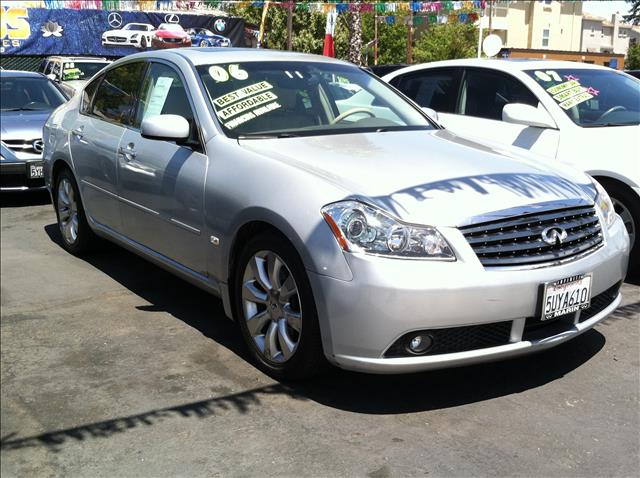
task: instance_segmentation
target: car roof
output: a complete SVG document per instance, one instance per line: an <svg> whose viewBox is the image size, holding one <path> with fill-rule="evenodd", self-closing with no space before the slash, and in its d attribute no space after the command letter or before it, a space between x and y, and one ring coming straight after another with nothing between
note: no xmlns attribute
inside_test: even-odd
<svg viewBox="0 0 640 478"><path fill-rule="evenodd" d="M250 61L300 61L330 63L356 66L350 63L325 56L302 53L296 53L288 51L248 48L216 49L190 47L162 50L158 50L133 54L125 57L119 61L135 59L149 59L154 58L170 60L180 56L195 65Z"/></svg>
<svg viewBox="0 0 640 478"><path fill-rule="evenodd" d="M398 74L430 68L443 67L459 67L463 66L474 67L480 67L510 72L521 71L533 69L597 69L611 71L611 68L601 66L592 64L569 61L536 59L481 59L471 58L466 59L438 61L429 63L414 65L393 72L387 75L392 78Z"/></svg>
<svg viewBox="0 0 640 478"><path fill-rule="evenodd" d="M46 76L41 73L37 72L26 71L16 70L0 70L0 76L4 77L19 78L46 78Z"/></svg>

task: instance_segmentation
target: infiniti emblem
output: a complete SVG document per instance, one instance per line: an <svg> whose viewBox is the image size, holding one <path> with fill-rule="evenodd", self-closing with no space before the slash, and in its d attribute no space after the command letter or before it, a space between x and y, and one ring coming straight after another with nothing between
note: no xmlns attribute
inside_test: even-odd
<svg viewBox="0 0 640 478"><path fill-rule="evenodd" d="M34 141L33 140L32 146L34 151L38 153L42 153L43 151L44 145L43 140L39 139Z"/></svg>
<svg viewBox="0 0 640 478"><path fill-rule="evenodd" d="M544 242L550 245L558 245L562 244L567 237L567 232L562 228L554 226L555 227L548 227L542 231L541 236Z"/></svg>

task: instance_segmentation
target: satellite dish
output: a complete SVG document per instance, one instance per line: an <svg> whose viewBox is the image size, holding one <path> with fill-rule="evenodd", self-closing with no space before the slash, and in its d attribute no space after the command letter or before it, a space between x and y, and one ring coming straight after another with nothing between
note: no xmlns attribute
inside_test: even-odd
<svg viewBox="0 0 640 478"><path fill-rule="evenodd" d="M498 35L492 34L487 36L484 40L482 44L482 49L487 57L494 57L499 53L502 48L502 40Z"/></svg>

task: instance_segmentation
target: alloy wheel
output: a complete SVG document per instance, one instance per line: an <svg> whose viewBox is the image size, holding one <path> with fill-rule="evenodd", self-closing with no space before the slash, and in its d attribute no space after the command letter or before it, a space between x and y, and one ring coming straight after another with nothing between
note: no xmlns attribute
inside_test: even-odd
<svg viewBox="0 0 640 478"><path fill-rule="evenodd" d="M59 218L59 227L65 241L69 244L74 244L78 236L78 208L73 187L67 178L63 178L58 184L57 193L57 206Z"/></svg>
<svg viewBox="0 0 640 478"><path fill-rule="evenodd" d="M290 359L295 352L300 342L302 323L302 312L298 287L290 270L281 257L271 251L262 250L256 253L251 257L245 269L242 284L242 305L248 331L261 355L270 362L283 363Z"/></svg>

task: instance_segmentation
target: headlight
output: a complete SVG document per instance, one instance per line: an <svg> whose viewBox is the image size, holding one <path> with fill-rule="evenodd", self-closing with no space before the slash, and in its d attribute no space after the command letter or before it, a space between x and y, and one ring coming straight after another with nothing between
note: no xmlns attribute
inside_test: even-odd
<svg viewBox="0 0 640 478"><path fill-rule="evenodd" d="M131 40L133 40L137 38L139 34L135 33L137 34L133 34L131 37Z"/></svg>
<svg viewBox="0 0 640 478"><path fill-rule="evenodd" d="M439 260L455 260L455 256L450 246L444 238L434 227L403 224L380 210L356 201L345 201L326 205L321 211L342 249L349 252L361 252L395 257L432 259Z"/></svg>
<svg viewBox="0 0 640 478"><path fill-rule="evenodd" d="M612 225L615 219L615 212L613 204L608 194L604 188L595 180L592 181L595 187L597 194L595 201L596 204L602 213L606 224L608 229Z"/></svg>

